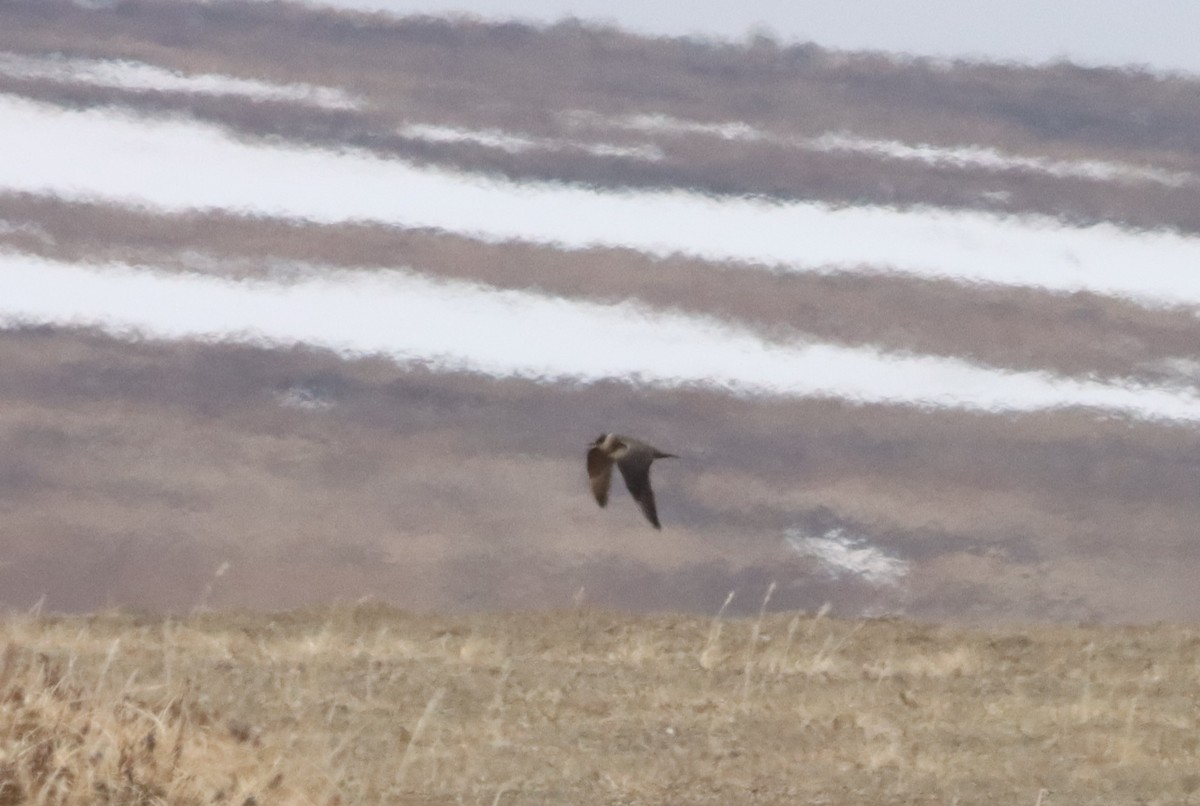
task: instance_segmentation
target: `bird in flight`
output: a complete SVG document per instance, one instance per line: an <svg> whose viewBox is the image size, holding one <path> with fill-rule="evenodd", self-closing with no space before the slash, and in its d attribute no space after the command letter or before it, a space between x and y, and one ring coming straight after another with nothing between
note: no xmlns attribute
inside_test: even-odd
<svg viewBox="0 0 1200 806"><path fill-rule="evenodd" d="M642 441L628 437L610 433L599 436L589 447L587 454L587 469L592 491L599 505L603 508L607 503L613 465L618 467L632 496L639 504L648 521L657 529L661 529L656 510L656 506L649 475L652 462L660 458L679 458L673 454L665 453Z"/></svg>

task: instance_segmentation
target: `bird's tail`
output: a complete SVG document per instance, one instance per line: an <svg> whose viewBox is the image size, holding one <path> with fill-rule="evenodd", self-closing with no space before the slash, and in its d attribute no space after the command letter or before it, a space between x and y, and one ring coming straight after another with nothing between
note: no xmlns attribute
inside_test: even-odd
<svg viewBox="0 0 1200 806"><path fill-rule="evenodd" d="M681 458L677 455L663 452L655 450L654 459L665 458Z"/></svg>

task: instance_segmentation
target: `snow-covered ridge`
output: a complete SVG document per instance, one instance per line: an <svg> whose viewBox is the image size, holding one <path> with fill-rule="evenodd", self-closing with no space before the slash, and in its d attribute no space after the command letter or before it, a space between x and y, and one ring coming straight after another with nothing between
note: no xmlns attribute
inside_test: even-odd
<svg viewBox="0 0 1200 806"><path fill-rule="evenodd" d="M979 145L943 146L864 137L850 132L830 132L814 137L799 137L776 134L743 122L709 122L691 121L660 114L645 114L622 117L609 117L586 111L576 110L563 115L568 124L580 129L618 130L665 136L701 135L728 141L771 144L804 151L860 154L886 159L918 162L932 166L982 170L994 172L1029 172L1054 177L1110 182L1155 184L1171 187L1193 185L1200 181L1195 174L1144 165L1091 159L1069 160L1006 153L998 149Z"/></svg>
<svg viewBox="0 0 1200 806"><path fill-rule="evenodd" d="M577 151L603 157L620 157L651 161L662 160L662 150L652 145L623 146L615 144L537 137L496 129L473 129L430 124L413 123L403 126L396 132L403 137L437 143L468 143L511 153L522 153L534 151Z"/></svg>
<svg viewBox="0 0 1200 806"><path fill-rule="evenodd" d="M1147 305L1200 306L1200 238L1171 231L1135 231L1111 224L1074 227L1048 217L1019 217L929 208L904 210L867 206L835 208L816 203L708 196L688 191L617 191L497 179L417 165L359 150L314 149L296 144L244 141L216 126L195 121L129 115L106 109L72 110L0 94L0 153L22 155L20 159L0 160L0 190L147 207L166 213L213 209L330 223L369 220L395 226L436 228L486 240L521 240L568 250L615 245L658 256L686 254L758 270L879 273L1038 289L1056 293L1083 291L1129 299Z"/></svg>
<svg viewBox="0 0 1200 806"><path fill-rule="evenodd" d="M254 100L295 102L328 109L359 109L367 106L364 101L340 89L301 83L281 84L214 73L188 74L144 62L131 60L101 59L47 55L36 56L0 51L0 75L12 78L43 80L66 84L78 84L140 92L165 92L238 97Z"/></svg>
<svg viewBox="0 0 1200 806"><path fill-rule="evenodd" d="M441 281L407 270L343 270L299 271L288 281L241 281L117 264L88 265L49 260L22 253L0 252L4 293L0 298L0 326L39 324L99 327L120 337L236 341L284 347L303 342L352 355L377 354L404 363L417 362L439 370L472 372L497 377L524 377L543 382L592 382L609 379L663 387L695 386L735 393L847 399L853 401L1008 412L1080 406L1145 418L1200 421L1200 397L1187 390L1063 377L1044 372L1012 372L955 359L799 340L772 343L746 328L712 318L661 310L634 303L600 303L454 281Z"/></svg>

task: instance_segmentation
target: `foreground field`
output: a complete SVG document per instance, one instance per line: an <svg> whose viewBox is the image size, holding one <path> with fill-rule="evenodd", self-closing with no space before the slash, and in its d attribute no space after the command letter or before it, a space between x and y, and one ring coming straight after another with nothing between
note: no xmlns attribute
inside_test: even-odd
<svg viewBox="0 0 1200 806"><path fill-rule="evenodd" d="M893 620L851 622L791 613L728 621L676 616L636 617L583 609L558 613L434 617L364 606L273 615L207 614L176 620L111 613L79 618L11 616L4 620L0 666L0 803L711 803L1186 803L1200 785L1196 693L1200 685L1200 634L1179 627L1119 628L958 629Z"/></svg>

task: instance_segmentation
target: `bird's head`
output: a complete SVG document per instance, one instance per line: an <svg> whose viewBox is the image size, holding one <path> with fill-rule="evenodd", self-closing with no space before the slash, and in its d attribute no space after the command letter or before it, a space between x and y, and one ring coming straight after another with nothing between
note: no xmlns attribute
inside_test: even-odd
<svg viewBox="0 0 1200 806"><path fill-rule="evenodd" d="M589 447L596 447L610 454L625 447L625 445L615 434L609 433L601 435L594 440Z"/></svg>

